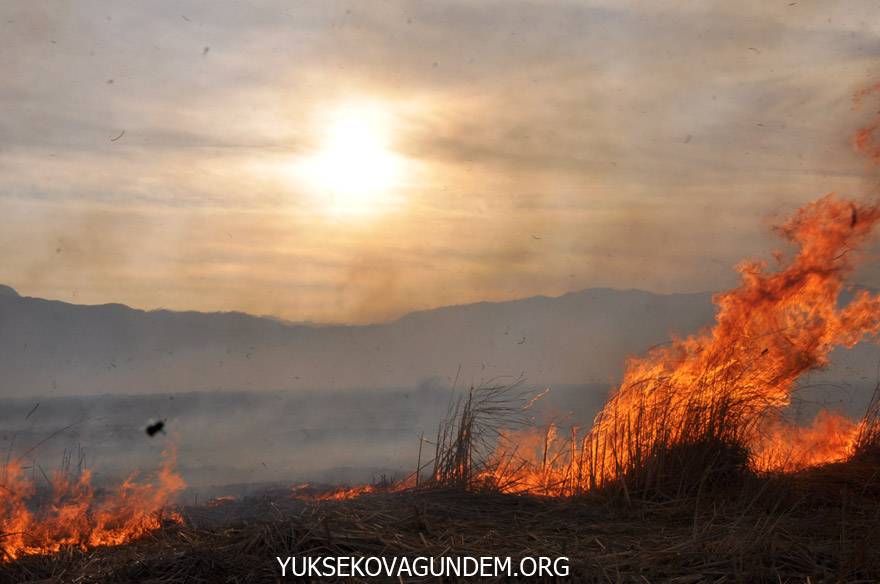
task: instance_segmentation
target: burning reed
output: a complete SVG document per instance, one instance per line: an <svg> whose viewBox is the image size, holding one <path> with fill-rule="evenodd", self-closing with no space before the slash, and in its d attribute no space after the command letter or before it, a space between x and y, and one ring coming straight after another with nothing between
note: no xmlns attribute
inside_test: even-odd
<svg viewBox="0 0 880 584"><path fill-rule="evenodd" d="M160 528L165 520L180 521L176 514L163 515L164 510L185 486L181 477L174 471L175 455L173 449L163 453L164 458L154 482L138 483L134 474L112 491L105 494L97 494L91 483L91 472L86 468L77 477L58 471L48 480L49 492L43 492L37 488L34 480L26 476L17 460L7 463L4 483L0 485L0 562L12 560L27 555L54 553L70 547L86 550L99 546L118 545L130 542Z"/></svg>
<svg viewBox="0 0 880 584"><path fill-rule="evenodd" d="M743 261L738 267L740 286L714 296L717 312L714 326L705 331L669 342L627 362L623 378L587 431L559 437L556 428L501 433L494 453L479 462L477 486L492 484L503 491L558 495L573 495L596 489L620 489L628 499L631 494L670 496L690 495L714 484L727 484L751 472L788 472L877 452L880 445L880 407L876 394L863 421L849 420L834 412L820 411L810 427L799 427L783 418L801 374L828 366L830 353L837 347L849 348L866 339L876 337L880 328L880 296L861 290L843 307L840 298L880 217L880 204L844 200L831 194L801 208L775 231L797 250L789 260L776 251L777 266L772 270L765 262ZM878 162L875 134L880 125L876 118L854 137L855 150ZM458 470L454 481L434 473L440 482L461 482L474 474ZM460 465L471 462L470 455L446 450ZM854 105L880 88L876 86L855 95ZM473 425L463 416L459 427Z"/></svg>
<svg viewBox="0 0 880 584"><path fill-rule="evenodd" d="M738 267L742 284L713 298L718 308L714 326L697 334L677 339L628 361L623 379L586 432L573 428L561 434L557 427L527 428L526 412L533 402L513 386L472 389L464 400L457 403L438 432L431 476L424 485L566 497L600 489L618 489L626 496L688 497L710 488L735 484L749 474L789 472L846 459L880 445L880 406L876 397L863 421L850 420L833 412L821 411L808 428L786 421L784 414L801 374L828 366L830 353L837 347L850 347L880 332L880 296L859 290L845 306L840 299L880 216L880 205L843 200L831 194L804 207L776 230L797 250L789 261L776 253L778 265L773 271L764 262L744 261ZM342 497L356 495L356 488Z"/></svg>

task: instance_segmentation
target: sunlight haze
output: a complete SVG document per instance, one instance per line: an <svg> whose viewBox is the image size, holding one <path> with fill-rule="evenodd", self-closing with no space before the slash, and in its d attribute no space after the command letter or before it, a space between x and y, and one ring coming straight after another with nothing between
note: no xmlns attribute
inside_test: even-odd
<svg viewBox="0 0 880 584"><path fill-rule="evenodd" d="M558 294L598 286L666 292L716 291L735 282L734 264L776 245L767 226L805 202L832 190L855 197L867 192L875 182L846 139L865 117L851 108L851 97L876 69L879 27L871 3L686 3L525 1L368 3L259 1L244 3L88 1L69 4L37 0L0 6L0 100L5 114L0 122L0 281L24 294L87 304L119 302L140 308L248 312L299 321L364 323L391 320L409 311L461 303ZM880 272L862 273L863 283L880 286Z"/></svg>

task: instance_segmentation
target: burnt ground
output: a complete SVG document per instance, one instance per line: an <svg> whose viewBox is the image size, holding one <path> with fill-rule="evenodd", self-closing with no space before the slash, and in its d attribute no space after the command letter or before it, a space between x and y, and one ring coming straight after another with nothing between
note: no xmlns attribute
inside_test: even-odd
<svg viewBox="0 0 880 584"><path fill-rule="evenodd" d="M880 505L870 477L852 481L833 471L741 485L722 494L704 493L695 498L636 501L616 495L561 499L441 490L368 495L349 500L308 502L292 499L281 490L239 500L183 509L185 525L170 525L149 537L128 545L82 552L74 549L48 557L28 557L0 567L0 583L236 583L297 581L292 578L282 580L275 556L303 555L510 556L570 556L570 582L714 582L875 582L880 580Z"/></svg>

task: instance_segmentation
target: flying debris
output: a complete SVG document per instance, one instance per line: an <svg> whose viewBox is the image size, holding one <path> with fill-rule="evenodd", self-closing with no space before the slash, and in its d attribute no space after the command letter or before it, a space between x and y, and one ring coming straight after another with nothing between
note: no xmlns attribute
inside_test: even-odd
<svg viewBox="0 0 880 584"><path fill-rule="evenodd" d="M145 430L148 436L153 437L160 432L164 433L165 424L165 420L160 420L155 422L148 425Z"/></svg>

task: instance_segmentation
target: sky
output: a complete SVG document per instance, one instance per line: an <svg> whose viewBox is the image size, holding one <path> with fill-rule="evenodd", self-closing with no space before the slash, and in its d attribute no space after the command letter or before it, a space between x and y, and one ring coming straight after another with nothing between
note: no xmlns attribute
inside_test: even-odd
<svg viewBox="0 0 880 584"><path fill-rule="evenodd" d="M850 149L850 137L875 108L853 111L852 94L880 79L880 11L873 2L575 2L538 0L422 1L82 1L9 0L0 4L0 278L23 294L88 304L118 302L141 308L217 311L238 310L296 321L364 323L391 320L411 310L601 287L636 288L664 293L721 289L736 282L733 266L744 257L766 257L778 244L768 228L800 205L830 191L862 198L876 192L876 174ZM864 284L880 286L880 269L867 269L859 276Z"/></svg>

